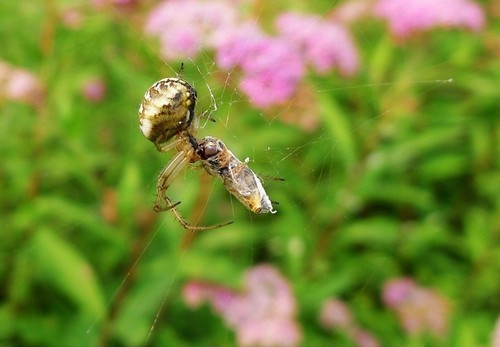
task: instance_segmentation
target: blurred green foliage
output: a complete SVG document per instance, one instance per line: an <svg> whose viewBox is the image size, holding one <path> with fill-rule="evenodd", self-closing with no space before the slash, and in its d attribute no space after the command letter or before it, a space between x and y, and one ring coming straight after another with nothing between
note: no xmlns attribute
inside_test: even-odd
<svg viewBox="0 0 500 347"><path fill-rule="evenodd" d="M163 62L155 43L140 32L143 8L127 14L113 9L96 11L83 7L83 23L74 28L63 25L62 17L71 4L56 1L15 3L3 1L0 6L1 60L39 75L45 87L45 101L37 107L0 99L0 207L2 224L0 238L0 346L136 346L213 345L233 345L233 333L208 309L193 311L184 306L180 291L186 280L198 278L238 288L243 271L261 262L272 263L289 279L297 299L305 345L323 346L343 339L319 328L317 318L322 301L333 296L346 300L355 312L356 319L386 346L416 345L470 347L487 345L500 307L500 73L497 20L478 35L460 31L436 31L400 45L393 42L379 22L356 27L363 67L355 79L345 80L333 73L325 77L311 75L306 82L313 92L310 103L319 126L313 131L280 121L281 109L265 113L252 108L222 71L218 71L209 51L195 61L185 61L184 78L195 85L200 96L199 111L213 108L210 91L216 100L215 124L208 123L198 134L220 137L241 160L248 155L256 172L285 178L286 182L265 182L270 197L279 202L277 215L254 216L198 168L180 176L168 192L187 219L201 214L200 224L208 225L234 219L234 225L194 235L182 229L170 213L155 214L152 210L157 175L171 156L157 152L138 130L137 109L145 90L157 79L175 75L181 62ZM387 279L408 275L426 286L436 288L452 302L451 330L445 341L410 340L381 301L381 287ZM106 97L94 103L81 94L85 82L97 77L106 82Z"/></svg>

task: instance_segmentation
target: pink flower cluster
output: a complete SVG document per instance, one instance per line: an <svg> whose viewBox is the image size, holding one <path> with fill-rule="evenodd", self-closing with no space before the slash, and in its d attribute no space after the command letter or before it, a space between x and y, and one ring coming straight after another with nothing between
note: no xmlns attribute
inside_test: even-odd
<svg viewBox="0 0 500 347"><path fill-rule="evenodd" d="M295 320L296 304L289 284L276 269L268 265L262 265L249 270L245 276L245 290L241 293L228 288L204 282L194 281L190 282L185 286L183 292L185 301L189 307L197 307L207 301L216 313L221 315L227 324L235 330L239 346L297 346L301 339L301 333L298 325Z"/></svg>
<svg viewBox="0 0 500 347"><path fill-rule="evenodd" d="M38 78L27 70L16 68L4 62L0 61L0 99L7 99L22 102L33 105L38 105L44 100L44 92L42 84Z"/></svg>
<svg viewBox="0 0 500 347"><path fill-rule="evenodd" d="M306 64L311 64L318 73L325 73L336 66L345 75L353 74L358 69L358 55L349 32L339 24L333 23L312 15L283 14L276 20L278 35L272 36L265 33L252 21L241 17L232 2L222 0L209 2L198 0L177 1L171 0L162 3L152 10L146 24L146 32L159 37L161 44L163 56L169 59L179 59L196 56L203 48L215 49L217 65L226 70L237 68L241 71L240 87L254 105L263 108L289 100L297 90L298 85L304 76Z"/></svg>
<svg viewBox="0 0 500 347"><path fill-rule="evenodd" d="M405 331L411 335L416 335L425 332L429 332L438 337L445 335L448 329L448 321L450 314L450 309L448 301L436 292L432 290L424 288L415 283L412 279L406 278L402 278L389 281L385 284L383 294L383 300L388 307L394 310L400 321Z"/></svg>
<svg viewBox="0 0 500 347"><path fill-rule="evenodd" d="M355 322L352 316L352 314L348 306L343 302L337 299L328 299L323 304L320 312L319 321L322 326L327 329L336 329L342 331L347 335L360 347L378 347L379 343L375 337L369 332L359 327Z"/></svg>
<svg viewBox="0 0 500 347"><path fill-rule="evenodd" d="M398 37L406 37L416 32L426 30L435 27L465 27L474 30L478 30L483 27L485 21L483 11L479 5L469 0L442 0L438 1L430 0L415 0L411 1L403 0L379 0L374 7L373 11L376 16L383 18L388 21L392 33Z"/></svg>
<svg viewBox="0 0 500 347"><path fill-rule="evenodd" d="M152 10L146 22L145 31L149 34L159 37L163 56L167 59L181 59L196 56L203 48L213 47L215 41L219 36L224 34L228 29L236 27L238 19L236 9L231 3L219 0L211 1L188 0L178 1L175 0L171 1L165 1L161 3Z"/></svg>
<svg viewBox="0 0 500 347"><path fill-rule="evenodd" d="M219 66L225 69L241 68L242 73L240 84L241 90L250 98L250 102L259 107L264 107L287 100L292 96L304 74L304 67L302 57L292 44L286 41L265 35L255 26L249 24L238 29L234 29L230 35L226 35L218 40L216 60Z"/></svg>
<svg viewBox="0 0 500 347"><path fill-rule="evenodd" d="M354 74L359 68L359 57L356 46L347 26L357 20L369 17L383 18L387 21L393 34L401 39L415 32L438 26L478 29L484 25L484 15L480 7L470 0L442 0L437 2L432 0L351 0L332 10L330 19L308 14L286 13L279 15L275 23L277 34L273 36L265 33L256 25L255 20L244 18L238 8L239 3L226 0L165 0L152 10L146 22L145 31L160 39L162 55L167 59L193 58L203 49L215 50L217 65L226 70L237 68L241 71L240 88L255 106L264 108L289 101L297 91L299 84L305 75L307 64L311 65L317 73L324 74L336 67L345 77Z"/></svg>
<svg viewBox="0 0 500 347"><path fill-rule="evenodd" d="M302 52L303 58L313 66L318 73L327 73L333 66L338 66L340 72L346 75L351 75L357 71L359 64L358 53L352 37L347 29L340 24L324 20L319 16L290 13L285 13L278 17L277 22L277 26L281 36L294 45L296 50Z"/></svg>

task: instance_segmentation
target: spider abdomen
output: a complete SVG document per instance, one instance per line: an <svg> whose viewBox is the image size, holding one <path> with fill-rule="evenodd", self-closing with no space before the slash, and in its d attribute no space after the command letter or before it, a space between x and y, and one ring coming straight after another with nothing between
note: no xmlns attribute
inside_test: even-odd
<svg viewBox="0 0 500 347"><path fill-rule="evenodd" d="M197 97L196 91L187 81L177 78L167 78L154 83L146 92L139 108L139 124L144 136L157 145L166 142L179 133L189 128L193 120Z"/></svg>

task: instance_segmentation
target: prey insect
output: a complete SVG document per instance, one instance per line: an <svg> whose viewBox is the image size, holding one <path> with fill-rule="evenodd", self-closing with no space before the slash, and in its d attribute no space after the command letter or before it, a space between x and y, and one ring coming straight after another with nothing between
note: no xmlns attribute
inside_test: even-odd
<svg viewBox="0 0 500 347"><path fill-rule="evenodd" d="M201 164L209 174L222 180L223 183L227 190L241 202L246 208L255 213L276 213L268 196L259 178L248 166L249 159L247 158L242 162L231 152L221 140L207 135L198 145L197 153L201 159Z"/></svg>

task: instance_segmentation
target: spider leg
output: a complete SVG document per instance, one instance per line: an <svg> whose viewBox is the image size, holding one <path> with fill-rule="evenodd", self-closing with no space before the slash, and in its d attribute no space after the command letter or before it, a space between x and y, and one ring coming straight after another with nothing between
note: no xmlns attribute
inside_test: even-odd
<svg viewBox="0 0 500 347"><path fill-rule="evenodd" d="M205 118L210 121L214 123L216 123L216 121L211 115L209 111L205 111L198 116L201 118Z"/></svg>
<svg viewBox="0 0 500 347"><path fill-rule="evenodd" d="M192 230L209 230L214 229L228 225L233 223L233 221L230 221L210 226L195 226L190 224L182 217L180 213L175 207L175 206L179 204L175 204L175 205L171 207L171 210L174 214L176 218L185 229Z"/></svg>
<svg viewBox="0 0 500 347"><path fill-rule="evenodd" d="M157 194L156 203L154 209L158 212L168 210L177 205L173 205L170 200L166 195L166 191L172 182L178 175L182 169L184 169L189 161L184 152L179 152L162 171L158 179L157 186ZM167 203L167 206L161 207L163 202Z"/></svg>
<svg viewBox="0 0 500 347"><path fill-rule="evenodd" d="M179 78L183 78L182 77L184 70L184 64L182 61L178 72L177 75Z"/></svg>
<svg viewBox="0 0 500 347"><path fill-rule="evenodd" d="M287 181L284 178L280 177L271 176L259 174L256 175L262 180L280 181Z"/></svg>
<svg viewBox="0 0 500 347"><path fill-rule="evenodd" d="M173 149L182 143L184 140L183 138L179 137L180 138L176 138L174 141L163 146L157 143L155 143L156 147L157 147L158 151L162 152L166 152Z"/></svg>
<svg viewBox="0 0 500 347"><path fill-rule="evenodd" d="M158 180L157 187L157 197L154 209L157 212L166 211L171 210L176 218L185 229L194 230L208 230L217 228L234 223L231 221L211 226L193 226L187 222L176 208L181 202L173 203L166 194L167 189L173 181L188 164L190 162L190 158L194 152L194 148L187 153L179 152L162 171Z"/></svg>

